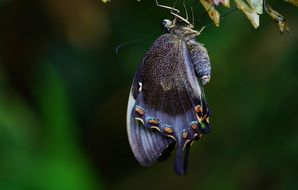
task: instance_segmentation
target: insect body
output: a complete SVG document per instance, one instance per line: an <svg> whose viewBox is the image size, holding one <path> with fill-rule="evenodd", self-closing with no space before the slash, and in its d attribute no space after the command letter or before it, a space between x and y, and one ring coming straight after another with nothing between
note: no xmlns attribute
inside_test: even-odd
<svg viewBox="0 0 298 190"><path fill-rule="evenodd" d="M209 82L211 71L209 57L207 51L202 44L198 43L195 38L200 32L193 30L191 25L180 22L175 18L172 22L164 19L163 23L166 33L160 36L153 44L146 54L135 75L132 85L128 104L127 117L127 130L130 144L133 152L136 158L141 165L148 166L159 160L167 158L176 143L176 157L174 167L176 173L181 175L186 174L188 158L191 143L210 131L209 118L209 109L203 91L203 86Z"/></svg>

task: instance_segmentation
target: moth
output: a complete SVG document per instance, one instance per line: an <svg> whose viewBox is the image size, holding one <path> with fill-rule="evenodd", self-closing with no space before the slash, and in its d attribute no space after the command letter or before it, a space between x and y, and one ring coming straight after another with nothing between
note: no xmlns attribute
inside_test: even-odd
<svg viewBox="0 0 298 190"><path fill-rule="evenodd" d="M144 57L134 77L130 92L127 111L127 129L129 142L134 155L140 164L144 166L149 166L153 164L157 161L167 159L174 148L176 147L176 155L174 163L174 170L179 175L183 175L187 173L188 158L191 144L201 138L203 134L209 133L211 129L209 122L210 113L204 93L203 86L209 82L211 74L211 67L207 49L195 39L201 33L194 30L192 24L176 16L172 21L167 19L163 20L162 25L165 30L164 34L158 37Z"/></svg>

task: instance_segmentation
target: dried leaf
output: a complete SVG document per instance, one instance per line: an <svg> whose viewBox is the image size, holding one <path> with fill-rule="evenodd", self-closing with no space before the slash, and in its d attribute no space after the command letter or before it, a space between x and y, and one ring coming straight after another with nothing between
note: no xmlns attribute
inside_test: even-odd
<svg viewBox="0 0 298 190"><path fill-rule="evenodd" d="M251 22L255 29L256 28L259 26L259 15L247 4L242 0L235 0L236 4L238 8L239 9L243 11L246 16Z"/></svg>
<svg viewBox="0 0 298 190"><path fill-rule="evenodd" d="M284 0L287 2L294 4L296 6L298 6L298 0Z"/></svg>
<svg viewBox="0 0 298 190"><path fill-rule="evenodd" d="M282 34L286 31L289 32L289 28L286 20L285 17L284 17L279 13L273 9L272 8L268 3L267 0L264 0L264 4L265 10L268 14L276 23L279 29L281 34Z"/></svg>
<svg viewBox="0 0 298 190"><path fill-rule="evenodd" d="M216 26L219 26L220 16L219 12L215 9L213 3L205 0L200 0L200 1L204 7L205 9L208 13L210 17L213 21Z"/></svg>
<svg viewBox="0 0 298 190"><path fill-rule="evenodd" d="M209 0L209 2L215 5L223 4L222 5L229 8L230 6L230 0Z"/></svg>
<svg viewBox="0 0 298 190"><path fill-rule="evenodd" d="M263 14L263 0L247 0L247 1L252 9L253 10L257 13L259 14Z"/></svg>
<svg viewBox="0 0 298 190"><path fill-rule="evenodd" d="M230 8L230 0L222 0L222 2L221 2L223 6L228 7L226 8Z"/></svg>

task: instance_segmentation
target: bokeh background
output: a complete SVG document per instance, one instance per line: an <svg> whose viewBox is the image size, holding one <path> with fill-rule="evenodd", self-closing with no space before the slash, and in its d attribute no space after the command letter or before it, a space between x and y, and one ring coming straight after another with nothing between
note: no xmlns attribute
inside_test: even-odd
<svg viewBox="0 0 298 190"><path fill-rule="evenodd" d="M212 120L213 132L192 146L188 176L176 176L172 170L173 158L148 168L141 167L134 158L129 146L126 131L126 106L131 82L135 71L143 56L153 42L162 32L160 25L162 19L170 16L167 10L158 8L153 1L115 0L105 4L98 0L0 0L0 190L118 190L133 189L154 190L169 189L232 190L254 189L271 190L280 189L293 190L298 188L298 25L298 8L282 1L272 1L272 6L288 18L291 33L281 36L276 27L267 15L261 16L261 26L255 31L248 20L238 9L227 15L221 22L220 27L209 25L197 39L207 47L212 63L213 73L211 82L205 89L208 100L213 113ZM197 29L212 22L198 2L194 8ZM123 47L115 55L115 47L123 42L145 38L145 39ZM161 3L172 5L174 1L166 0ZM221 13L227 13L230 9L221 8Z"/></svg>

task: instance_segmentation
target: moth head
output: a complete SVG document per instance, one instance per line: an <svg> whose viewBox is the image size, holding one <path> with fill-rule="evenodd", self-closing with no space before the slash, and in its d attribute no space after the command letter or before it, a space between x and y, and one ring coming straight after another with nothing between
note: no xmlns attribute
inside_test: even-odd
<svg viewBox="0 0 298 190"><path fill-rule="evenodd" d="M164 19L161 23L162 28L166 30L167 31L169 31L170 26L173 24L171 20L167 19Z"/></svg>

